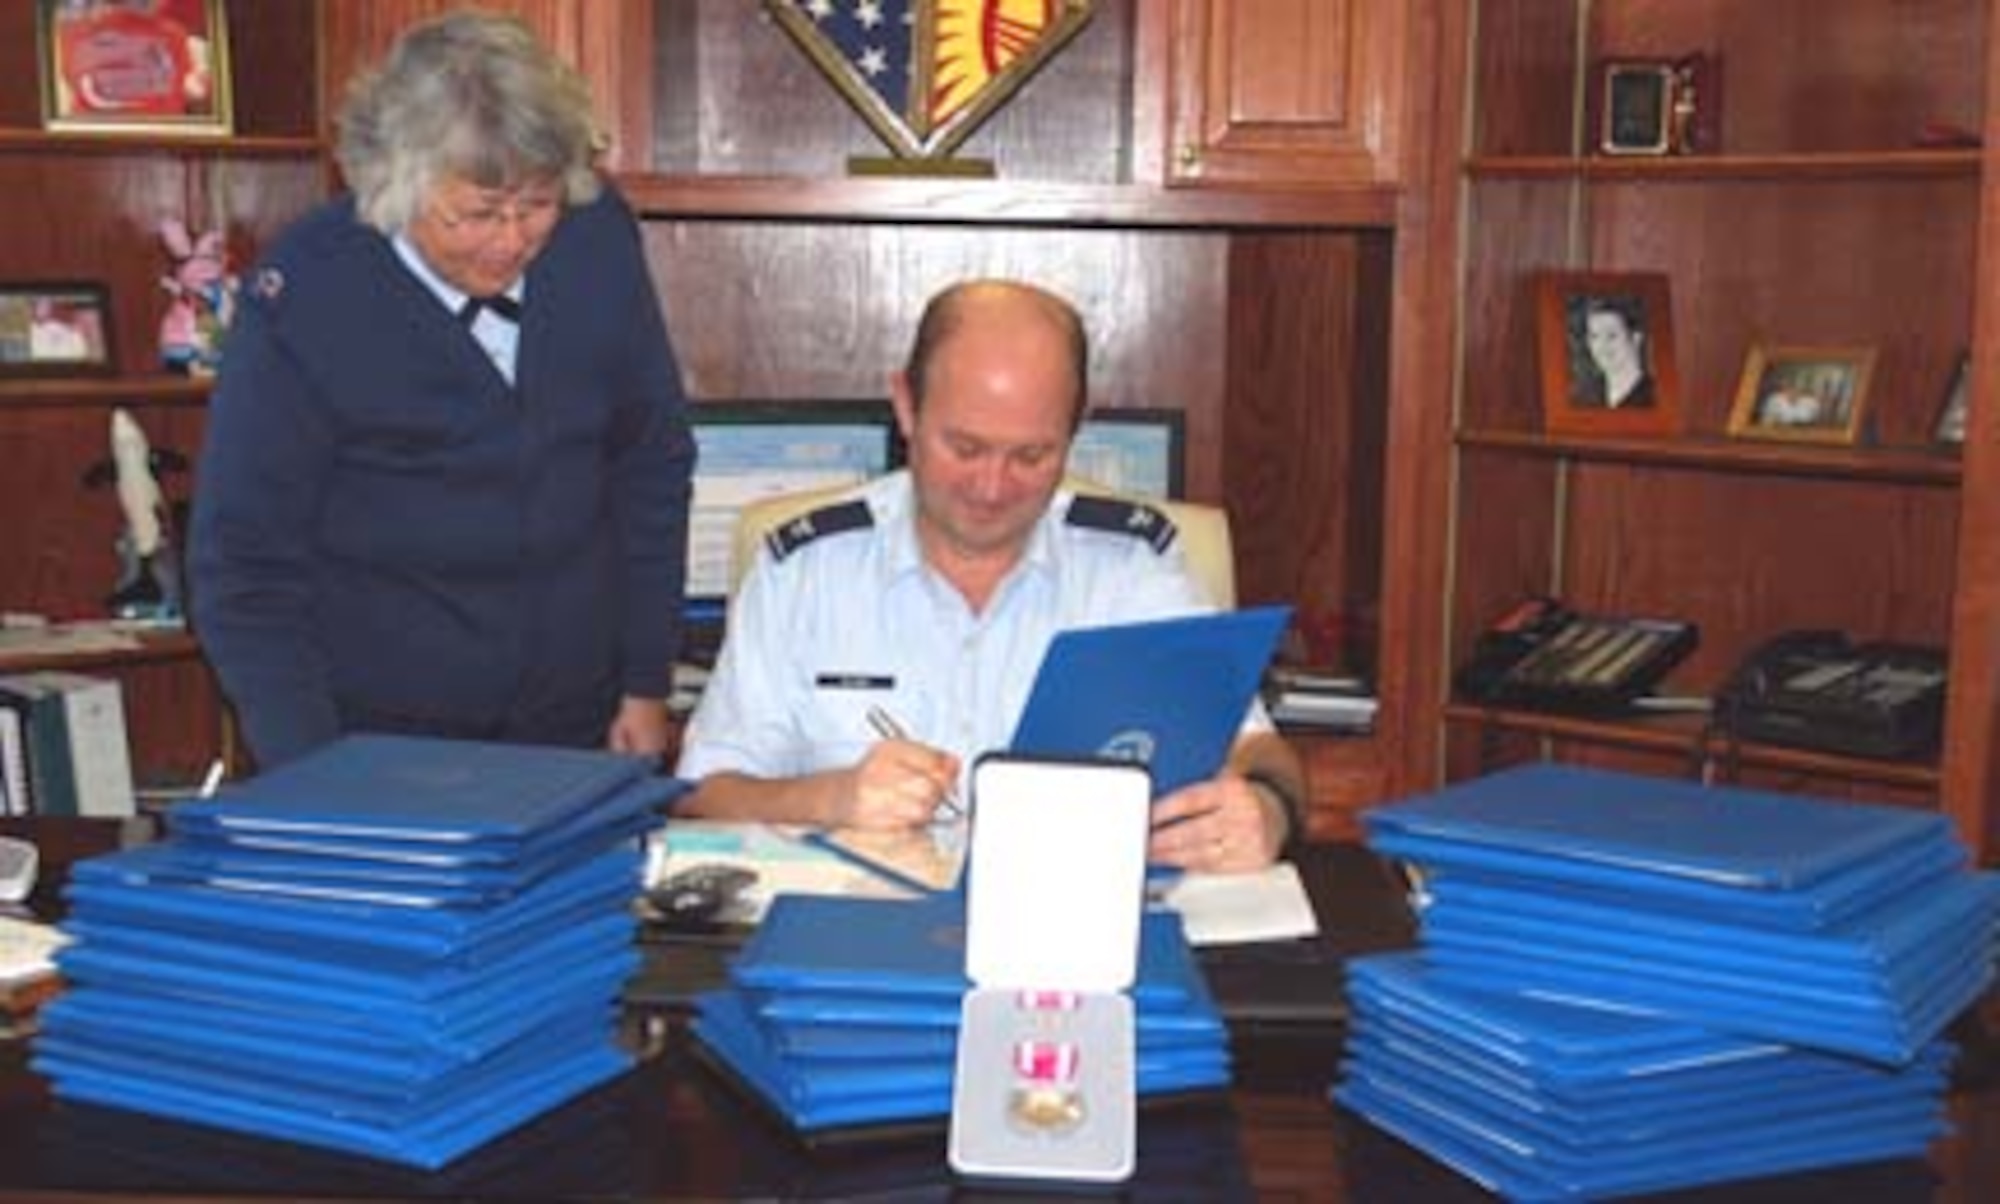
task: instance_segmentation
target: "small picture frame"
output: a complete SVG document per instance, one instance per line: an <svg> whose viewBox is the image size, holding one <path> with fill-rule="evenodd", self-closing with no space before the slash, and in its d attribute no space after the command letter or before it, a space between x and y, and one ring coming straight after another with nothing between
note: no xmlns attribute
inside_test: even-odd
<svg viewBox="0 0 2000 1204"><path fill-rule="evenodd" d="M1842 445L1857 444L1876 356L1873 347L1756 346L1751 349L1744 367L1727 428L1730 436Z"/></svg>
<svg viewBox="0 0 2000 1204"><path fill-rule="evenodd" d="M1677 77L1676 63L1663 59L1612 59L1598 64L1598 152L1608 155L1665 155L1673 152L1673 108Z"/></svg>
<svg viewBox="0 0 2000 1204"><path fill-rule="evenodd" d="M102 285L84 282L0 283L0 377L95 375L110 373L114 366L111 322L108 292Z"/></svg>
<svg viewBox="0 0 2000 1204"><path fill-rule="evenodd" d="M1549 271L1536 277L1538 348L1545 430L1551 434L1667 435L1680 429L1681 415L1668 277L1658 272Z"/></svg>
<svg viewBox="0 0 2000 1204"><path fill-rule="evenodd" d="M1971 359L1969 352L1961 355L1955 366L1948 386L1932 426L1931 439L1937 444L1961 448L1966 440L1966 430L1969 413L1969 394Z"/></svg>
<svg viewBox="0 0 2000 1204"><path fill-rule="evenodd" d="M1719 150L1720 62L1713 54L1691 54L1677 58L1615 58L1598 62L1591 101L1597 153L1614 156L1657 156L1705 153Z"/></svg>
<svg viewBox="0 0 2000 1204"><path fill-rule="evenodd" d="M223 0L35 0L43 124L50 132L224 136L233 132L230 61Z"/></svg>

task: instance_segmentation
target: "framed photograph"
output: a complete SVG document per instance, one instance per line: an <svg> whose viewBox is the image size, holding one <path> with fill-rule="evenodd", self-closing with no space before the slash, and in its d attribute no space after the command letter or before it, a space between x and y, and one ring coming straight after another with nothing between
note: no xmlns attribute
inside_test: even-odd
<svg viewBox="0 0 2000 1204"><path fill-rule="evenodd" d="M1742 374L1728 425L1729 434L1740 437L1849 445L1857 442L1876 354L1873 347L1770 347L1759 345L1751 349Z"/></svg>
<svg viewBox="0 0 2000 1204"><path fill-rule="evenodd" d="M44 127L54 132L160 133L223 136L232 130L230 67L223 0L37 0L38 52Z"/></svg>
<svg viewBox="0 0 2000 1204"><path fill-rule="evenodd" d="M1720 63L1714 55L1694 54L1675 59L1609 59L1597 63L1590 102L1597 153L1619 156L1678 155L1712 152L1719 149Z"/></svg>
<svg viewBox="0 0 2000 1204"><path fill-rule="evenodd" d="M1537 335L1545 429L1551 433L1619 435L1665 435L1679 430L1681 417L1668 280L1661 272L1544 272L1537 277Z"/></svg>
<svg viewBox="0 0 2000 1204"><path fill-rule="evenodd" d="M89 283L0 283L0 376L54 376L110 373L113 369L111 326L108 292L103 286Z"/></svg>
<svg viewBox="0 0 2000 1204"><path fill-rule="evenodd" d="M1677 77L1676 63L1668 60L1644 59L1620 59L1601 62L1598 67L1597 104L1598 108L1599 152L1609 155L1666 155L1673 151L1673 109Z"/></svg>
<svg viewBox="0 0 2000 1204"><path fill-rule="evenodd" d="M1969 410L1970 354L1966 353L1959 358L1932 427L1932 440L1938 444L1960 446L1964 445Z"/></svg>

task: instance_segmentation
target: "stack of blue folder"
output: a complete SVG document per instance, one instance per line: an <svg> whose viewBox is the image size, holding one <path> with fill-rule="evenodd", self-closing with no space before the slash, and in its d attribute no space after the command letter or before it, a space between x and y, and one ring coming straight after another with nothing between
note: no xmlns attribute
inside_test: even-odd
<svg viewBox="0 0 2000 1204"><path fill-rule="evenodd" d="M1369 814L1370 846L1417 868L1425 885L1420 952L1357 961L1351 968L1353 1027L1338 1100L1489 1187L1521 1200L1590 1198L1918 1154L1943 1131L1943 1097L1952 1050L1940 1033L1992 983L2000 920L2000 874L1972 872L1946 818L1930 812L1695 785L1552 764L1503 772Z"/></svg>
<svg viewBox="0 0 2000 1204"><path fill-rule="evenodd" d="M650 774L644 761L610 754L396 737L354 736L209 799L183 803L169 814L169 840L79 863L71 874L61 967L72 988L48 1006L32 1059L60 1096L435 1168L629 1067L614 1040L618 995L637 963L630 903L641 882L639 840L681 786Z"/></svg>
<svg viewBox="0 0 2000 1204"><path fill-rule="evenodd" d="M971 985L964 971L965 896L941 891L912 900L780 895L730 969L730 986L702 997L693 1031L717 1061L791 1127L806 1132L943 1117L950 1113L961 998ZM1230 1071L1227 1034L1174 912L1150 912L1143 918L1136 978L1129 992L1137 1013L1137 1079L1141 1095L1204 1090L1227 1085Z"/></svg>

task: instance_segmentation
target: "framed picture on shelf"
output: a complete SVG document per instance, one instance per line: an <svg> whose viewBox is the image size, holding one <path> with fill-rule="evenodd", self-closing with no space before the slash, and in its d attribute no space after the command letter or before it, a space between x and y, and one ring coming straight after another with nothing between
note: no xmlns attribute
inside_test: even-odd
<svg viewBox="0 0 2000 1204"><path fill-rule="evenodd" d="M1966 427L1969 411L1970 353L1965 353L1959 358L1932 427L1932 440L1941 445L1962 446L1966 438Z"/></svg>
<svg viewBox="0 0 2000 1204"><path fill-rule="evenodd" d="M232 129L230 66L224 0L34 0L37 7L38 54L44 127L54 132L226 136Z"/></svg>
<svg viewBox="0 0 2000 1204"><path fill-rule="evenodd" d="M1728 424L1728 433L1738 437L1849 445L1857 443L1876 354L1873 347L1792 347L1755 345L1747 357Z"/></svg>
<svg viewBox="0 0 2000 1204"><path fill-rule="evenodd" d="M1663 435L1679 430L1681 416L1668 279L1658 272L1549 271L1536 277L1537 335L1545 430L1552 434Z"/></svg>
<svg viewBox="0 0 2000 1204"><path fill-rule="evenodd" d="M1612 59L1597 64L1598 152L1609 155L1665 155L1673 152L1673 109L1678 71L1672 61L1661 59Z"/></svg>
<svg viewBox="0 0 2000 1204"><path fill-rule="evenodd" d="M53 376L109 373L113 368L110 309L107 290L101 285L86 283L0 283L0 376Z"/></svg>

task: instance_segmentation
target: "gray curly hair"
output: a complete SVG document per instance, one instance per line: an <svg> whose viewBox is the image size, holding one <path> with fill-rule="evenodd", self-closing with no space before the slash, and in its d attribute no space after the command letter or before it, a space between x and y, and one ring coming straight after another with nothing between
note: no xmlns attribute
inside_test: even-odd
<svg viewBox="0 0 2000 1204"><path fill-rule="evenodd" d="M529 181L559 180L567 204L593 201L601 186L593 164L600 145L587 86L577 73L546 49L520 20L488 13L460 12L412 27L400 37L379 65L353 81L339 115L337 159L354 194L362 221L388 234L399 230L415 217L433 185L444 176L459 176L481 187L511 189Z"/></svg>

